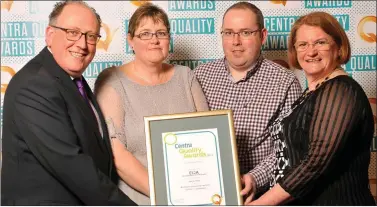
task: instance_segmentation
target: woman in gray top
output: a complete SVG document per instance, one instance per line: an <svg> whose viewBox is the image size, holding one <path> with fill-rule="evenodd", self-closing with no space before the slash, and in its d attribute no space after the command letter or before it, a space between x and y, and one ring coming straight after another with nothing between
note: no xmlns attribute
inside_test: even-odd
<svg viewBox="0 0 377 207"><path fill-rule="evenodd" d="M119 184L120 189L124 191L131 199L139 205L150 205L149 194L144 124L144 116L191 112L208 110L207 102L200 86L194 74L188 67L163 63L169 53L170 29L167 15L161 8L149 3L145 3L135 11L130 20L127 41L134 51L135 56L134 60L119 67L114 67L106 69L100 74L95 84L95 93L108 125L110 136L112 140L115 163L118 173L122 179Z"/></svg>

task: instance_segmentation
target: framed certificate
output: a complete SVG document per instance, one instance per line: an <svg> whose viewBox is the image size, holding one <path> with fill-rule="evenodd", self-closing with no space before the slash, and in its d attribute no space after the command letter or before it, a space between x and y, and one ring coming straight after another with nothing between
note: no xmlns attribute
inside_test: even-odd
<svg viewBox="0 0 377 207"><path fill-rule="evenodd" d="M145 117L146 146L147 146L150 195L152 205L242 205L243 203L240 193L241 189L236 142L234 133L232 113L231 110L213 111Z"/></svg>

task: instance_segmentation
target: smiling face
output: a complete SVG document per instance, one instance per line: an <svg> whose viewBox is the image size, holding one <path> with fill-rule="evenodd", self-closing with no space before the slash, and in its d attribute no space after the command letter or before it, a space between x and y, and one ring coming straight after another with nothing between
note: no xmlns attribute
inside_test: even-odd
<svg viewBox="0 0 377 207"><path fill-rule="evenodd" d="M81 75L92 60L96 52L96 45L87 44L83 34L80 39L76 41L67 40L65 31L48 26L46 30L46 42L51 51L54 58L60 67L68 73L72 77L79 77ZM69 4L64 7L61 13L58 17L55 25L62 28L79 30L84 33L89 32L99 34L99 26L98 21L94 13L90 9L78 4Z"/></svg>
<svg viewBox="0 0 377 207"><path fill-rule="evenodd" d="M154 22L152 18L146 18L141 20L139 27L135 31L135 36L133 37L128 33L127 39L130 45L133 49L135 53L135 59L139 60L147 64L161 64L167 57L169 53L169 46L170 38L162 39L158 39L154 34L151 39L147 40L142 40L136 36L142 33L147 32L153 33L160 32L168 32L166 26L160 21Z"/></svg>
<svg viewBox="0 0 377 207"><path fill-rule="evenodd" d="M298 62L304 71L308 79L316 79L324 77L328 74L338 66L339 49L332 37L327 34L319 27L313 26L303 25L297 30L296 37L296 42L306 42L312 44L321 40L325 40L329 42L330 46L329 50L323 50L312 47L314 46L310 44L307 50L301 52L297 51L297 58Z"/></svg>
<svg viewBox="0 0 377 207"><path fill-rule="evenodd" d="M254 33L253 33L251 37L247 39L242 39L239 35L235 34L232 38L228 39L222 38L222 42L224 53L229 64L232 69L239 70L244 70L249 69L250 66L256 62L261 50L261 45L266 41L267 31L263 29ZM223 21L222 31L227 31L238 32L247 30L248 31L254 31L259 29L256 16L251 10L247 9L230 9L226 14Z"/></svg>

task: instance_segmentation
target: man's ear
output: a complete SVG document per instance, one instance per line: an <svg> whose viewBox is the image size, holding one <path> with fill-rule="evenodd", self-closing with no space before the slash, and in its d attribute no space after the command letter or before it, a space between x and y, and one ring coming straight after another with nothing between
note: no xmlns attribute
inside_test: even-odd
<svg viewBox="0 0 377 207"><path fill-rule="evenodd" d="M53 38L55 32L54 28L53 28L50 26L49 25L46 29L45 34L45 38L46 44L49 48L52 44Z"/></svg>
<svg viewBox="0 0 377 207"><path fill-rule="evenodd" d="M268 32L266 28L263 28L261 31L261 39L262 45L266 42L267 38L267 36Z"/></svg>

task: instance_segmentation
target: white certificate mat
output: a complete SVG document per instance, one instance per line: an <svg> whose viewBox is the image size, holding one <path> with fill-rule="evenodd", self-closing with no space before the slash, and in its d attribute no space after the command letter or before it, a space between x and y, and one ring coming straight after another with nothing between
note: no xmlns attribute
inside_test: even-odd
<svg viewBox="0 0 377 207"><path fill-rule="evenodd" d="M226 205L224 191L219 144L218 139L218 133L215 127L210 129L170 132L162 134L165 173L166 179L168 205Z"/></svg>

